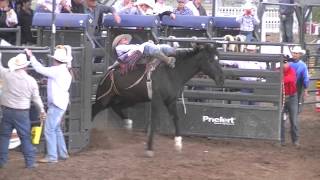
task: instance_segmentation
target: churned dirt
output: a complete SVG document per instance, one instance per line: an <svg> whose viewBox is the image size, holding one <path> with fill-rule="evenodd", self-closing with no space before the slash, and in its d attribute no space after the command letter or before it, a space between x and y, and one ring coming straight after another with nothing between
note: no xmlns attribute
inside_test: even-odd
<svg viewBox="0 0 320 180"><path fill-rule="evenodd" d="M301 135L301 148L296 148L288 141L287 145L283 147L274 142L257 140L223 139L211 139L195 137L184 137L184 147L181 153L176 152L173 147L173 137L158 135L155 138L155 157L147 159L144 155L144 145L146 137L144 132L130 132L123 130L116 129L98 130L93 130L90 146L79 153L71 154L71 158L66 161L53 164L42 164L37 168L33 170L29 170L25 169L21 153L14 151L10 151L10 160L5 169L0 169L0 180L31 180L44 179L48 180L65 179L102 180L106 179L115 180L122 180L131 179L138 180L142 179L153 180L162 180L166 179L171 180L196 180L217 179L236 180L234 179L247 180L271 179L292 180L316 180L320 179L320 112L315 112L314 105L309 105L304 107L304 112L300 115Z"/></svg>

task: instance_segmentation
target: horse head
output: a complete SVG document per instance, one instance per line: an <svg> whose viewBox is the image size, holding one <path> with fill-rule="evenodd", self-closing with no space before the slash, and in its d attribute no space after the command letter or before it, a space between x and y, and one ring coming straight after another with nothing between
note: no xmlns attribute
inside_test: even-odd
<svg viewBox="0 0 320 180"><path fill-rule="evenodd" d="M200 52L202 53L199 53L201 60L200 69L204 74L208 75L211 79L215 80L216 84L219 86L223 86L224 82L224 74L220 65L218 61L218 54L219 54L215 45L209 44L207 44L200 47Z"/></svg>

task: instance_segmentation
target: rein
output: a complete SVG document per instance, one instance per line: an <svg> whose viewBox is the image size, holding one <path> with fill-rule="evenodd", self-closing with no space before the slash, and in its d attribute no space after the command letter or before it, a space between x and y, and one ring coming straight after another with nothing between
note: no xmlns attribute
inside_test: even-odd
<svg viewBox="0 0 320 180"><path fill-rule="evenodd" d="M102 80L101 82L105 82L104 81L110 74L110 77L111 83L109 88L108 91L103 94L96 99L99 100L105 96L111 93L112 89L115 93L115 94L120 95L120 93L116 87L114 81L114 69L113 69L111 70L110 70ZM101 84L102 83L98 84L101 85Z"/></svg>

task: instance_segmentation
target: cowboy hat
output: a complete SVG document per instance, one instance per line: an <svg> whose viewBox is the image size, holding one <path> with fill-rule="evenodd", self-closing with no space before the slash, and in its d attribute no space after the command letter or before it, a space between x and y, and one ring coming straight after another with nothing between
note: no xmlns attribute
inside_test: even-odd
<svg viewBox="0 0 320 180"><path fill-rule="evenodd" d="M12 71L23 68L27 67L30 63L31 62L27 60L27 58L26 54L23 54L21 53L16 56L12 58L8 61L8 66L10 71Z"/></svg>
<svg viewBox="0 0 320 180"><path fill-rule="evenodd" d="M136 0L138 1L134 4L138 5L145 4L151 8L153 9L155 5L155 1L153 0Z"/></svg>
<svg viewBox="0 0 320 180"><path fill-rule="evenodd" d="M55 49L54 55L48 55L49 57L54 59L60 62L65 63L70 62L72 60L72 56L70 54L72 53L68 53L68 49L62 45L58 45L57 47L56 45L56 51Z"/></svg>
<svg viewBox="0 0 320 180"><path fill-rule="evenodd" d="M292 53L296 53L305 54L306 51L304 50L299 46L294 46L291 50Z"/></svg>
<svg viewBox="0 0 320 180"><path fill-rule="evenodd" d="M128 39L129 42L129 44L132 39L132 36L129 34L122 34L117 36L116 36L112 43L112 49L113 49L117 46L121 39L122 40L124 38Z"/></svg>

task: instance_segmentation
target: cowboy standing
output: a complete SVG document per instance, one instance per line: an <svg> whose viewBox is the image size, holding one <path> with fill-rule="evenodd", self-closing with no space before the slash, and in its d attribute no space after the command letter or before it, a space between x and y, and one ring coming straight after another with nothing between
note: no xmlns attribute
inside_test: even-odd
<svg viewBox="0 0 320 180"><path fill-rule="evenodd" d="M287 58L283 59L284 64L283 73L284 93L285 100L284 104L284 108L282 112L281 125L281 145L285 145L285 126L284 115L286 112L289 114L289 118L291 126L291 132L290 130L292 142L295 146L299 146L299 135L298 114L298 105L297 107L298 102L297 93L296 78L296 74L294 69L287 62Z"/></svg>
<svg viewBox="0 0 320 180"><path fill-rule="evenodd" d="M36 72L48 77L47 85L48 107L48 111L47 118L45 122L45 127L44 132L46 140L46 144L47 152L45 158L39 160L39 162L44 163L54 163L58 162L58 159L65 160L69 158L63 134L61 128L61 121L66 110L69 102L69 90L71 83L72 77L68 69L67 63L71 62L72 58L71 53L71 48L66 48L66 46L58 45L55 51L53 56L49 56L53 59L53 63L51 67L45 67L40 63L35 58L30 50L26 50L27 54L30 58L31 63Z"/></svg>
<svg viewBox="0 0 320 180"><path fill-rule="evenodd" d="M128 62L135 54L135 52L138 52L144 55L154 57L166 63L169 67L174 68L175 66L175 58L173 57L167 57L175 54L175 49L172 47L166 44L159 44L157 45L152 42L146 42L142 44L128 44L132 41L132 36L128 34L123 34L118 36L113 40L112 47L116 52L120 62Z"/></svg>
<svg viewBox="0 0 320 180"><path fill-rule="evenodd" d="M301 112L302 110L302 105L304 97L308 95L308 93L307 89L309 85L309 75L307 65L303 62L302 57L305 53L305 49L304 51L300 46L296 46L291 50L292 54L292 62L290 62L290 66L294 69L295 69L297 82L297 86L298 104L298 112Z"/></svg>
<svg viewBox="0 0 320 180"><path fill-rule="evenodd" d="M0 65L0 75L4 82L2 95L1 96L1 101L3 116L0 126L0 168L3 168L7 161L8 157L8 148L12 130L15 128L21 140L22 146L22 152L24 156L26 168L34 168L38 165L35 163L35 153L33 147L31 143L31 125L29 117L30 102L33 101L37 106L41 112L40 117L41 120L45 118L45 113L44 106L39 94L39 88L37 83L35 79L26 73L27 66L31 63L27 60L27 56L24 54L19 54L8 61L8 65L9 69L3 67L1 62Z"/></svg>

